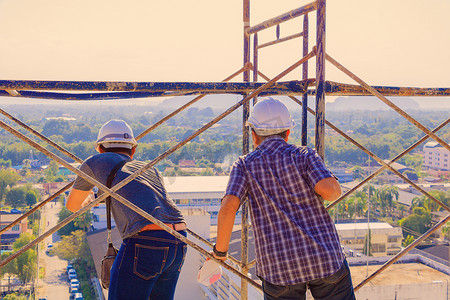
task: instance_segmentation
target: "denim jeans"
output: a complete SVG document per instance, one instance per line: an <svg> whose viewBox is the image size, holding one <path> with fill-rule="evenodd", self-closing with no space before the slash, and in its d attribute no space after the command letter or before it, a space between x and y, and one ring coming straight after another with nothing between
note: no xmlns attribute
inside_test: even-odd
<svg viewBox="0 0 450 300"><path fill-rule="evenodd" d="M335 273L327 277L310 281L309 282L285 286L280 286L272 284L262 279L264 295L264 300L302 300L306 299L306 290L309 288L314 299L329 300L352 300L356 299L354 293L349 267L345 259L342 267Z"/></svg>
<svg viewBox="0 0 450 300"><path fill-rule="evenodd" d="M111 300L146 300L150 299L165 300L172 300L174 296L177 280L186 255L187 245L164 230L155 230L153 231L145 231L126 239L124 239L111 270L111 276L108 299ZM182 235L186 236L186 230L179 231Z"/></svg>

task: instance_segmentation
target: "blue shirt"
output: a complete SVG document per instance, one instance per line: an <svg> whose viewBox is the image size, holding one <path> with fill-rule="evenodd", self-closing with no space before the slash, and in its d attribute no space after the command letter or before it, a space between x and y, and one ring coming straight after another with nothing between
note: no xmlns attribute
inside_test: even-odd
<svg viewBox="0 0 450 300"><path fill-rule="evenodd" d="M341 267L345 257L342 252L338 235L332 219L321 201L314 192L314 187L320 180L334 176L326 167L316 151L306 147L299 147L286 143L280 136L272 136L265 139L253 152L240 158L234 163L225 195L233 195L238 197L242 203L248 199L251 219L255 237L256 261L257 275L276 285L288 285L301 283L328 276L336 272Z"/></svg>
<svg viewBox="0 0 450 300"><path fill-rule="evenodd" d="M163 180L161 176L155 168L151 168L121 188L116 193L122 196L129 201L159 220L165 223L175 223L184 222L184 217L174 202L167 193L163 184ZM80 170L93 178L106 185L107 178L111 171L120 161L126 160L128 161L117 173L112 183L112 187L146 165L143 161L132 160L126 155L114 153L105 153L95 155L90 157L81 165ZM127 238L139 232L144 226L153 223L134 211L112 197L111 198L111 210L116 225L123 239ZM86 191L91 190L94 186L89 182L78 176L75 182L73 188ZM99 189L99 194L104 193Z"/></svg>

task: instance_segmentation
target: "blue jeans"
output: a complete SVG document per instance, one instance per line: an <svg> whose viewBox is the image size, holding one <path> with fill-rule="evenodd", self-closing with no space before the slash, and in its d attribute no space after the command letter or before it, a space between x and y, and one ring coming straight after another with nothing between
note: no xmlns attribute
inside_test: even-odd
<svg viewBox="0 0 450 300"><path fill-rule="evenodd" d="M335 273L327 277L310 281L309 282L285 286L280 286L272 284L262 279L264 295L264 300L302 300L306 299L306 290L309 288L314 299L329 300L352 300L356 299L355 296L349 268L346 260L345 259L342 267Z"/></svg>
<svg viewBox="0 0 450 300"><path fill-rule="evenodd" d="M165 300L172 300L174 296L177 280L186 255L187 245L164 230L154 230L152 231L145 231L124 240L112 267L108 298L110 300L146 300L150 299ZM179 231L182 235L186 236L186 230Z"/></svg>

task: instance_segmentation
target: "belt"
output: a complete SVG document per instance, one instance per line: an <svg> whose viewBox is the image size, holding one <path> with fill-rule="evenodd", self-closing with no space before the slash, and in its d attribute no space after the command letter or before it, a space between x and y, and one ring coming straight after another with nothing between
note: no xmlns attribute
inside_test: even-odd
<svg viewBox="0 0 450 300"><path fill-rule="evenodd" d="M167 223L163 223L166 225L176 231L186 230L186 223L177 223L173 224ZM156 224L149 224L145 226L138 232L140 232L154 230L165 230Z"/></svg>

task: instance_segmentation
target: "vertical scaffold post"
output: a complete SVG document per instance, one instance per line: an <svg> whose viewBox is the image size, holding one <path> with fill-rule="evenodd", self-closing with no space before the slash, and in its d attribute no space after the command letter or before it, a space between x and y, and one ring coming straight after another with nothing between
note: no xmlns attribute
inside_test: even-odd
<svg viewBox="0 0 450 300"><path fill-rule="evenodd" d="M248 274L248 205L246 200L241 208L241 263L241 272L244 274ZM243 5L244 39L243 43L244 47L243 52L244 57L243 61L244 67L249 65L250 59L250 35L246 32L250 25L250 0L243 0ZM243 156L249 152L249 128L245 125L249 116L250 105L248 101L243 106ZM248 282L241 278L241 300L248 300ZM243 74L243 82L250 82L250 76L248 68Z"/></svg>
<svg viewBox="0 0 450 300"><path fill-rule="evenodd" d="M324 143L325 131L325 122L324 124L325 116L325 32L326 10L326 0L317 0L317 32L316 43L317 47L316 60L316 113L315 136L315 147L319 155L324 159L325 151Z"/></svg>
<svg viewBox="0 0 450 300"><path fill-rule="evenodd" d="M309 93L305 92L302 97L302 137L301 146L307 146L307 125L308 103L308 94ZM308 14L305 14L303 22L303 57L307 55L309 50L309 25ZM302 79L308 79L308 62L305 62L302 67L303 67L302 72Z"/></svg>

